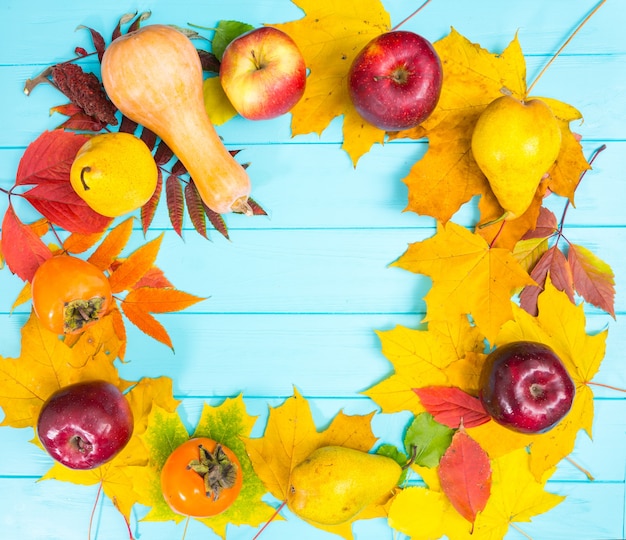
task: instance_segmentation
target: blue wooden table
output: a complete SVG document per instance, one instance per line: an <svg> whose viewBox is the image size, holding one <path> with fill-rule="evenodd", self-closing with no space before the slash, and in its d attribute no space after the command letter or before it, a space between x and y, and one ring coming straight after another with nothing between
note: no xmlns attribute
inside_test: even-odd
<svg viewBox="0 0 626 540"><path fill-rule="evenodd" d="M269 405L277 406L297 388L310 402L316 421L322 426L340 410L359 415L378 408L361 392L389 374L390 365L382 354L375 330L418 326L424 314L423 297L430 285L429 279L389 266L411 244L434 234L434 220L405 211L408 190L401 180L426 149L426 141L395 141L372 149L355 168L342 148L339 118L321 135L291 136L288 116L255 124L236 117L218 129L229 147L244 149L240 155L250 166L255 198L268 211L268 217L229 216L230 242L212 231L209 242L195 233L187 220L182 241L171 228L165 208L161 207L147 238L165 233L157 264L178 288L209 299L186 311L158 317L173 338L175 352L129 327L127 362L119 368L123 378L170 376L186 422L193 427L205 402L215 404L242 392L249 414L260 416L252 435L262 435ZM621 0L608 0L544 75L533 93L555 97L580 109L585 122L572 128L582 134L585 156L604 143L608 146L577 193L577 205L567 218L567 237L589 248L612 267L616 275L616 321L596 308L585 307L590 332L609 327L606 356L595 381L626 389L624 299L626 228L626 42L623 38L626 4ZM109 34L123 12L152 10L151 23L215 25L221 19L243 20L255 26L298 19L303 13L288 0L170 1L163 0L99 3L40 0L4 0L0 28L0 96L2 100L0 139L0 187L10 189L24 148L42 132L61 123L58 115L48 116L48 109L64 101L54 88L42 86L26 98L23 83L49 65L72 56L75 45L91 48L88 32L75 29L81 24ZM561 462L547 489L567 496L566 501L522 527L534 540L613 540L626 538L626 400L620 392L595 387L594 439L580 433L572 458L596 477L592 482L568 461ZM9 540L84 540L97 488L37 479L51 467L51 459L32 443L32 429L0 428L0 537ZM595 3L590 0L527 0L523 2L436 0L404 26L435 42L452 28L491 51L500 52L518 32L531 81ZM6 268L0 272L0 356L19 356L21 328L30 314L30 303L10 311L23 283ZM110 540L128 537L113 503L103 498L97 507L92 538ZM291 516L267 528L262 539L321 539L333 537ZM183 528L172 523L141 522L145 509L137 508L130 524L139 540L181 539ZM353 530L357 540L403 539L381 519L357 522ZM382 441L397 443L406 415L376 415L373 428ZM383 0L395 24L417 8L418 2ZM204 525L190 523L187 540L217 538ZM256 531L247 526L228 528L228 540L251 539ZM454 219L469 226L474 215L471 205ZM145 239L138 224L131 242L139 246ZM506 539L522 539L522 534L511 528ZM0 196L3 213L7 201Z"/></svg>

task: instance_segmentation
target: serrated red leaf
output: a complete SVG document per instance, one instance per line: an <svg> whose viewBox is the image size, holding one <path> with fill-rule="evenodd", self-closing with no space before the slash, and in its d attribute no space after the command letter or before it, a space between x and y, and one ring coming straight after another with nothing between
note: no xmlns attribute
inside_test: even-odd
<svg viewBox="0 0 626 540"><path fill-rule="evenodd" d="M164 272L159 268L153 265L134 286L136 289L148 287L149 288L174 288L174 286L165 276Z"/></svg>
<svg viewBox="0 0 626 540"><path fill-rule="evenodd" d="M173 152L162 139L158 144L154 157L155 161L157 165L162 166L169 162L173 156Z"/></svg>
<svg viewBox="0 0 626 540"><path fill-rule="evenodd" d="M253 215L267 215L266 211L254 200L250 198L248 198L248 203L253 212Z"/></svg>
<svg viewBox="0 0 626 540"><path fill-rule="evenodd" d="M87 234L99 232L108 227L112 220L93 211L76 193L68 182L57 182L37 185L23 194L24 198L28 200L34 208L51 222L70 232L75 232Z"/></svg>
<svg viewBox="0 0 626 540"><path fill-rule="evenodd" d="M184 192L186 205L190 219L196 231L205 238L207 238L206 218L206 213L204 208L204 204L196 187L193 182L189 182L185 187Z"/></svg>
<svg viewBox="0 0 626 540"><path fill-rule="evenodd" d="M141 208L140 213L142 227L144 235L146 234L153 220L161 196L163 184L162 172L160 168L157 168L157 185L149 201Z"/></svg>
<svg viewBox="0 0 626 540"><path fill-rule="evenodd" d="M182 230L184 206L183 188L178 177L173 174L167 178L165 187L167 204L169 216L172 226L176 233L180 236L182 236Z"/></svg>
<svg viewBox="0 0 626 540"><path fill-rule="evenodd" d="M585 301L605 311L615 318L615 312L614 303L615 299L614 274L610 267L588 249L575 244L569 244L568 261L572 272L575 289Z"/></svg>
<svg viewBox="0 0 626 540"><path fill-rule="evenodd" d="M120 132L135 134L134 133L138 127L138 123L123 115L121 121L119 129Z"/></svg>
<svg viewBox="0 0 626 540"><path fill-rule="evenodd" d="M187 171L187 170L185 166L181 161L177 159L173 164L171 170L172 175L179 176L184 175Z"/></svg>
<svg viewBox="0 0 626 540"><path fill-rule="evenodd" d="M69 176L72 162L81 146L90 138L86 135L60 130L44 132L27 147L19 163L16 175L16 185L26 185L41 184L51 182L64 182L69 183Z"/></svg>
<svg viewBox="0 0 626 540"><path fill-rule="evenodd" d="M436 421L453 429L458 428L462 425L467 428L482 425L491 419L484 409L479 399L456 387L430 386L431 387L417 388L413 389L418 396L425 409L433 416Z"/></svg>
<svg viewBox="0 0 626 540"><path fill-rule="evenodd" d="M141 134L140 138L148 147L152 151L155 146L157 138L156 134L152 131L144 127Z"/></svg>
<svg viewBox="0 0 626 540"><path fill-rule="evenodd" d="M100 132L106 125L106 124L82 112L80 112L73 115L57 127L57 129L73 130L78 131L85 131Z"/></svg>
<svg viewBox="0 0 626 540"><path fill-rule="evenodd" d="M543 291L548 274L550 275L553 285L559 290L566 293L569 299L574 302L574 281L570 265L564 255L560 250L556 244L545 252L537 262L531 271L530 276L538 284L528 286L523 289L520 295L520 306L531 315L536 316L538 312L537 305L537 301L539 294Z"/></svg>
<svg viewBox="0 0 626 540"><path fill-rule="evenodd" d="M52 252L32 229L19 220L10 204L5 213L2 224L1 246L5 261L10 270L24 281L30 282L40 264L52 256Z"/></svg>
<svg viewBox="0 0 626 540"><path fill-rule="evenodd" d="M207 217L214 228L226 238L229 239L228 229L225 221L222 215L214 211L205 204L203 202L205 212Z"/></svg>
<svg viewBox="0 0 626 540"><path fill-rule="evenodd" d="M459 430L455 434L450 445L440 460L438 472L442 490L454 508L466 519L473 524L478 513L484 509L490 496L491 486L491 468L488 456L478 443L474 440L463 430Z"/></svg>

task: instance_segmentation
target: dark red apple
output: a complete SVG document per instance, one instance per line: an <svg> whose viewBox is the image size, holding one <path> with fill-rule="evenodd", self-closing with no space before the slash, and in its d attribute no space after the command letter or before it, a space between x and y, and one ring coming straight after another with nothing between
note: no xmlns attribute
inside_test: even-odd
<svg viewBox="0 0 626 540"><path fill-rule="evenodd" d="M398 30L385 33L373 39L358 53L351 66L348 78L348 89L351 100L359 114L370 123L379 128L388 131L395 131L413 128L430 116L438 102L442 87L443 75L441 62L438 55L429 41L417 34L407 31Z"/></svg>
<svg viewBox="0 0 626 540"><path fill-rule="evenodd" d="M564 418L571 408L575 393L575 386L563 363L551 348L544 344L530 341L517 341L498 347L488 355L481 373L479 385L479 397L487 413L498 423L517 432L533 434L545 432L552 428Z"/></svg>
<svg viewBox="0 0 626 540"><path fill-rule="evenodd" d="M49 397L43 406L38 417L37 430L38 437L46 450L55 460L72 469L90 469L100 466L115 457L129 441L133 430L133 414L128 402L120 390L114 385L106 381L97 380L76 383L62 388Z"/></svg>

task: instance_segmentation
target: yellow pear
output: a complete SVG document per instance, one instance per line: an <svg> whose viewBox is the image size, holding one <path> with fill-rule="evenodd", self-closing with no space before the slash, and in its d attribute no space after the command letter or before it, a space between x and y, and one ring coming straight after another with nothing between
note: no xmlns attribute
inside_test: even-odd
<svg viewBox="0 0 626 540"><path fill-rule="evenodd" d="M561 147L561 132L558 122L549 107L543 101L536 99L522 101L507 94L491 102L479 117L473 132L471 143L472 153L479 167L485 175L499 203L506 212L506 219L514 219L524 213L530 205L542 178L556 161Z"/></svg>
<svg viewBox="0 0 626 540"><path fill-rule="evenodd" d="M137 209L147 203L156 189L158 176L158 170L150 149L141 139L129 133L118 132L116 133L104 133L93 136L80 148L75 157L70 172L70 181L74 190L95 212L108 217L117 217Z"/></svg>
<svg viewBox="0 0 626 540"><path fill-rule="evenodd" d="M325 525L334 525L343 523L351 519L370 504L378 502L391 492L398 482L402 473L402 467L391 458L340 446L325 446L316 450L292 470L287 503L292 512L306 520Z"/></svg>

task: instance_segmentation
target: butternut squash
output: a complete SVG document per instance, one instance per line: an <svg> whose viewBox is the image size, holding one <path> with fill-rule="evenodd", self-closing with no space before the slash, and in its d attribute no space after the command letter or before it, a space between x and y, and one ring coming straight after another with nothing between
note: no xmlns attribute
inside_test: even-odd
<svg viewBox="0 0 626 540"><path fill-rule="evenodd" d="M185 166L197 187L203 202L216 213L238 212L252 215L248 199L251 187L248 174L226 149L208 116L204 106L202 68L198 53L191 41L180 31L165 25L154 24L146 26L115 39L106 49L102 59L101 68L103 85L110 99L123 114L157 134L170 148Z"/></svg>

